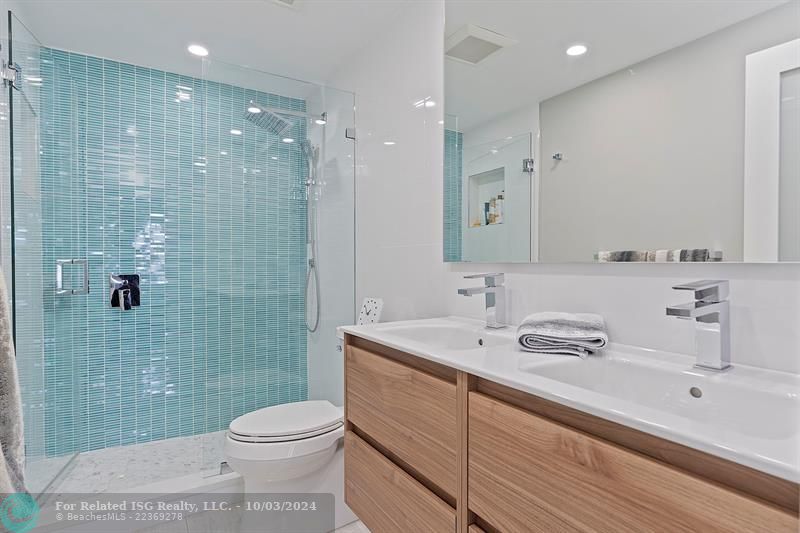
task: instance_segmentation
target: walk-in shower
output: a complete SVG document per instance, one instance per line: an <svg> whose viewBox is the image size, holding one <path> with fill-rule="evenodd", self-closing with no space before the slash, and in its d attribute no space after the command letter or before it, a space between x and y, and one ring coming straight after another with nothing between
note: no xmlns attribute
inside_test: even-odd
<svg viewBox="0 0 800 533"><path fill-rule="evenodd" d="M5 220L0 241L4 276L14 288L16 340L28 449L29 490L78 492L123 490L190 476L199 479L221 472L221 436L232 419L261 407L308 399L326 399L340 405L341 355L336 349L335 327L354 321L353 144L343 132L353 125L353 94L209 59L197 60L194 71L176 71L110 59L47 47L11 16L11 47L2 49L3 58L19 65L23 74L0 103L0 138L8 147L3 158L0 193ZM112 306L111 275L139 279L140 303L125 310ZM69 290L87 284L89 293Z"/></svg>
<svg viewBox="0 0 800 533"><path fill-rule="evenodd" d="M317 224L316 205L318 199L318 176L320 157L320 147L314 144L308 139L304 139L298 143L307 163L307 175L304 181L304 189L303 194L306 200L306 223L307 269L304 294L306 311L305 321L308 331L312 333L318 329L320 317L320 296L318 264L316 245ZM246 110L245 118L260 128L272 133L287 144L292 144L297 140L285 136L294 127L291 118L310 120L315 124L324 128L327 123L327 111L313 117L308 113L295 112L265 107L251 100Z"/></svg>

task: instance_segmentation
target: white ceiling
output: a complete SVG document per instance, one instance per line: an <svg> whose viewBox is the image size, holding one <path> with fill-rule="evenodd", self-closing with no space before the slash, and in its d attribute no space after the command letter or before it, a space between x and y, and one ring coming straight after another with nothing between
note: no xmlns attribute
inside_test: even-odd
<svg viewBox="0 0 800 533"><path fill-rule="evenodd" d="M211 51L209 58L298 79L322 83L353 54L384 30L403 8L403 0L296 0L294 9L266 0L19 0L17 9L20 18L44 45L189 75L201 76L200 61L185 50L189 43L202 43Z"/></svg>
<svg viewBox="0 0 800 533"><path fill-rule="evenodd" d="M494 54L475 66L447 60L445 64L445 96L447 113L458 115L459 129L465 131L496 117L555 95L748 18L786 2L782 0L499 0L490 1L446 0L446 36L451 34L468 22L516 39L517 43ZM590 51L582 57L570 57L565 54L566 47L577 42L587 43Z"/></svg>

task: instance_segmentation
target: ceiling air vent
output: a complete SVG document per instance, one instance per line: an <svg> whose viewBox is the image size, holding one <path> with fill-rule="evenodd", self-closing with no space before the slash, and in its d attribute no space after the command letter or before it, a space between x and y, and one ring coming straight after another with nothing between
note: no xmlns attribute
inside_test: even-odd
<svg viewBox="0 0 800 533"><path fill-rule="evenodd" d="M515 44L515 40L485 28L471 24L467 24L448 37L445 44L445 54L448 58L473 65L477 64L502 48Z"/></svg>

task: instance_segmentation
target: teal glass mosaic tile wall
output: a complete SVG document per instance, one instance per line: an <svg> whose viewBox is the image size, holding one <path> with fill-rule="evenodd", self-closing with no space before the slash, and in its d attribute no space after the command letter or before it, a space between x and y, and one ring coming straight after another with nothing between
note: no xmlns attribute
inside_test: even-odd
<svg viewBox="0 0 800 533"><path fill-rule="evenodd" d="M195 434L225 429L232 418L264 406L307 399L306 337L303 294L306 256L305 239L306 203L299 191L308 169L298 144L287 144L243 119L246 105L252 100L267 106L304 111L305 101L78 54L45 48L41 54L41 184L44 290L45 431L47 453L54 455ZM88 258L91 289L89 296L56 297L54 291L55 261L62 258ZM142 306L126 313L109 306L108 275L134 273L141 275ZM298 140L305 138L305 122L300 120L289 135Z"/></svg>
<svg viewBox="0 0 800 533"><path fill-rule="evenodd" d="M452 262L462 261L462 187L463 143L463 133L451 130L444 129L444 136L444 260Z"/></svg>

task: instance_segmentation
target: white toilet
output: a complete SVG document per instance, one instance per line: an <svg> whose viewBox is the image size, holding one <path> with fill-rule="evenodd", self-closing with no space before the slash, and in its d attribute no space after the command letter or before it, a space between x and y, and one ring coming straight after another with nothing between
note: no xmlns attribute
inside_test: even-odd
<svg viewBox="0 0 800 533"><path fill-rule="evenodd" d="M228 465L244 478L245 493L333 493L335 500L335 527L340 527L358 519L344 502L343 409L323 400L282 404L264 408L241 416L232 421L226 436L224 450Z"/></svg>

